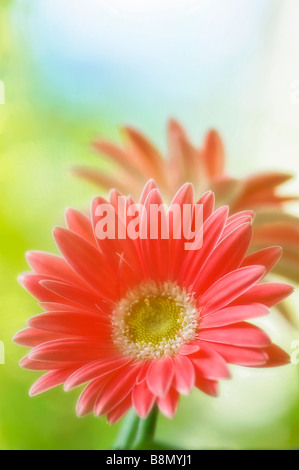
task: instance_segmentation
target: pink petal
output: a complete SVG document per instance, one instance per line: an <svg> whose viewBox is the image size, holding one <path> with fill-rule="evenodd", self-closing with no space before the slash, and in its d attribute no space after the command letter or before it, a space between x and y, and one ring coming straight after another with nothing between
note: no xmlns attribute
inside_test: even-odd
<svg viewBox="0 0 299 470"><path fill-rule="evenodd" d="M235 324L218 328L214 328L203 330L198 331L198 338L205 341L222 343L248 347L265 347L270 345L271 341L267 334L262 330L254 325L248 324L244 322L240 322Z"/></svg>
<svg viewBox="0 0 299 470"><path fill-rule="evenodd" d="M84 416L92 412L99 394L103 386L103 378L92 381L85 389L84 389L79 398L77 402L76 411L78 416Z"/></svg>
<svg viewBox="0 0 299 470"><path fill-rule="evenodd" d="M40 371L58 370L65 369L70 369L68 368L76 369L81 367L85 364L81 362L76 363L64 362L57 362L53 361L49 362L43 361L34 361L28 358L28 356L25 356L19 363L20 367L31 370Z"/></svg>
<svg viewBox="0 0 299 470"><path fill-rule="evenodd" d="M228 274L219 280L205 292L199 300L200 305L202 309L202 315L218 310L231 302L240 296L261 279L264 274L264 268L257 266L251 266L238 269Z"/></svg>
<svg viewBox="0 0 299 470"><path fill-rule="evenodd" d="M252 237L252 228L250 224L244 224L234 230L221 241L207 259L201 270L199 272L193 286L193 289L201 293L205 292L215 281L230 272L240 267L241 264L248 250Z"/></svg>
<svg viewBox="0 0 299 470"><path fill-rule="evenodd" d="M109 379L102 389L95 406L95 415L98 416L105 414L111 410L120 403L121 403L126 396L130 394L136 383L136 378L140 369L140 365L138 364L132 366L126 367L120 371L115 372L113 376Z"/></svg>
<svg viewBox="0 0 299 470"><path fill-rule="evenodd" d="M92 228L91 221L86 215L74 209L68 208L65 214L67 225L69 229L90 243L95 246L96 245L94 236Z"/></svg>
<svg viewBox="0 0 299 470"><path fill-rule="evenodd" d="M95 236L99 250L103 253L104 263L117 273L121 259L124 261L123 269L127 271L125 276L122 280L123 290L127 290L127 276L133 277L135 284L140 278L143 273L142 267L136 241L127 236L127 229L126 225L128 221L123 213L118 214L110 203L102 197L95 197L92 202L92 223ZM99 239L97 232L97 225L102 218L102 216L98 214L98 207L104 205L104 212L106 212L105 206L109 205L113 210L113 214L115 226L115 238L111 238ZM128 207L127 205L128 201L126 198L124 210L125 212Z"/></svg>
<svg viewBox="0 0 299 470"><path fill-rule="evenodd" d="M115 189L111 189L109 193L109 198L108 198L111 204L114 208L114 209L117 213L118 207L118 203L119 197L124 196L120 191L114 188Z"/></svg>
<svg viewBox="0 0 299 470"><path fill-rule="evenodd" d="M133 174L136 173L139 177L143 175L147 178L147 172L144 172L144 168L139 164L131 153L124 150L120 147L106 140L100 139L93 142L93 146L96 151L100 153L105 155L113 160L118 164L125 170L132 172Z"/></svg>
<svg viewBox="0 0 299 470"><path fill-rule="evenodd" d="M179 352L180 355L188 356L189 354L193 354L193 353L198 351L200 348L199 344L191 343L187 343L189 344L184 344L181 348Z"/></svg>
<svg viewBox="0 0 299 470"><path fill-rule="evenodd" d="M224 146L222 141L219 135L216 131L212 130L208 132L205 140L203 153L205 161L209 176L211 178L224 174L225 160L225 155Z"/></svg>
<svg viewBox="0 0 299 470"><path fill-rule="evenodd" d="M133 405L136 411L140 418L145 419L150 412L155 402L155 395L151 393L145 381L134 387L132 395L132 399Z"/></svg>
<svg viewBox="0 0 299 470"><path fill-rule="evenodd" d="M95 197L92 202L91 212L92 216L92 223L94 234L98 248L102 252L104 257L108 255L109 261L109 268L111 265L114 269L118 262L119 258L117 253L123 253L123 240L118 240L118 221L124 229L124 223L122 222L121 215L119 219L116 212L114 208L105 198L101 197ZM107 205L111 210L111 217L112 215L115 227L115 238L111 238L99 239L99 235L97 231L97 223L103 218L97 213L98 208L105 206L107 209Z"/></svg>
<svg viewBox="0 0 299 470"><path fill-rule="evenodd" d="M267 354L268 358L265 364L259 366L262 367L276 367L286 365L290 363L290 356L283 350L278 346L274 344L272 344L272 345L266 348L264 348L265 353Z"/></svg>
<svg viewBox="0 0 299 470"><path fill-rule="evenodd" d="M149 193L154 189L158 189L158 187L153 178L149 179L144 187L142 192L141 194L140 201L139 199L140 204L144 205L145 202Z"/></svg>
<svg viewBox="0 0 299 470"><path fill-rule="evenodd" d="M263 265L266 269L266 274L271 271L273 267L277 264L280 259L282 255L282 247L269 247L264 249L263 249L252 254L246 257L243 262L241 266L258 265Z"/></svg>
<svg viewBox="0 0 299 470"><path fill-rule="evenodd" d="M175 371L174 378L174 388L180 393L185 395L189 394L195 383L195 373L194 368L190 360L185 356L179 354L173 358Z"/></svg>
<svg viewBox="0 0 299 470"><path fill-rule="evenodd" d="M174 365L172 359L168 356L164 357L166 358L154 360L149 368L147 376L147 384L150 390L154 395L162 397L166 395L172 383L173 378L174 374Z"/></svg>
<svg viewBox="0 0 299 470"><path fill-rule="evenodd" d="M216 245L220 237L226 222L228 213L228 209L226 206L220 208L211 215L203 225L203 247L196 251L190 250L187 254L179 275L178 282L188 286L192 284L203 264Z"/></svg>
<svg viewBox="0 0 299 470"><path fill-rule="evenodd" d="M132 405L132 397L130 393L125 399L114 408L107 413L107 417L109 424L114 424L118 421L131 409Z"/></svg>
<svg viewBox="0 0 299 470"><path fill-rule="evenodd" d="M33 296L37 299L42 302L60 302L61 298L54 293L49 291L45 287L40 284L41 281L47 279L51 279L47 276L38 274L28 273L22 273L18 278L18 280L23 287Z"/></svg>
<svg viewBox="0 0 299 470"><path fill-rule="evenodd" d="M286 284L274 283L269 283L267 284L261 284L253 286L234 301L234 305L246 304L250 304L252 302L264 304L270 308L283 300L293 293L294 288Z"/></svg>
<svg viewBox="0 0 299 470"><path fill-rule="evenodd" d="M203 221L205 222L208 218L213 213L215 204L215 196L213 192L211 191L206 191L208 192L204 193L196 203L203 206Z"/></svg>
<svg viewBox="0 0 299 470"><path fill-rule="evenodd" d="M204 328L219 327L228 325L245 320L256 318L263 316L269 313L268 308L261 304L252 303L254 304L248 305L232 306L216 311L209 315L204 316L200 319L199 328Z"/></svg>
<svg viewBox="0 0 299 470"><path fill-rule="evenodd" d="M94 314L73 312L65 312L53 312L37 315L28 320L28 325L31 327L56 333L78 336L95 336L100 337L107 336L111 333L109 324L106 319L95 313Z"/></svg>
<svg viewBox="0 0 299 470"><path fill-rule="evenodd" d="M59 256L50 253L35 251L30 251L26 253L26 258L28 263L35 272L40 275L51 278L66 281L72 284L76 285L81 282L82 282L75 272L71 269L64 259Z"/></svg>
<svg viewBox="0 0 299 470"><path fill-rule="evenodd" d="M94 291L89 291L72 285L57 281L47 280L41 280L40 285L50 294L51 293L55 294L55 300L61 302L66 301L70 302L78 308L85 306L91 308L95 308L96 305L100 304L103 299L100 295L97 296Z"/></svg>
<svg viewBox="0 0 299 470"><path fill-rule="evenodd" d="M213 380L226 379L230 378L230 373L226 362L218 353L208 346L206 347L203 346L200 351L193 355L189 357L193 365L195 370L196 376L199 375L206 379Z"/></svg>
<svg viewBox="0 0 299 470"><path fill-rule="evenodd" d="M48 312L62 312L60 311L70 312L85 313L96 314L94 313L100 314L101 312L97 306L93 306L89 308L86 305L83 307L79 305L74 302L69 302L65 303L67 299L60 299L60 302L39 302L40 307L45 311Z"/></svg>
<svg viewBox="0 0 299 470"><path fill-rule="evenodd" d="M158 239L152 238L152 234L150 232L153 225L152 221L150 221L151 207L158 206L163 204L161 196L157 189L152 189L148 195L144 205L144 209L142 213L141 226L141 232L146 234L146 239L141 239L141 243L142 251L149 278L155 279L157 281L164 281L168 279L169 271L169 238L162 239L162 226L164 226L167 231L168 223L165 208L162 206L161 215L161 222L158 223L157 232Z"/></svg>
<svg viewBox="0 0 299 470"><path fill-rule="evenodd" d="M48 332L33 328L25 328L16 334L13 339L14 343L15 343L21 346L30 347L34 347L40 344L45 342L55 340L60 336L56 333Z"/></svg>
<svg viewBox="0 0 299 470"><path fill-rule="evenodd" d="M45 374L35 382L35 383L31 388L29 394L31 397L42 393L46 391L64 383L64 382L69 376L73 371L73 369L66 370L51 371Z"/></svg>
<svg viewBox="0 0 299 470"><path fill-rule="evenodd" d="M206 379L198 375L196 378L195 386L200 390L206 394L213 397L217 397L219 393L219 386L217 381L214 381Z"/></svg>
<svg viewBox="0 0 299 470"><path fill-rule="evenodd" d="M115 355L101 360L92 362L85 365L77 370L70 376L66 382L64 388L66 392L82 384L98 378L111 373L121 368L131 362L131 358L120 358Z"/></svg>
<svg viewBox="0 0 299 470"><path fill-rule="evenodd" d="M50 341L35 347L28 355L30 359L38 361L51 361L74 362L82 362L93 361L113 352L114 348L111 342L90 341L86 339L78 338L69 338L60 340Z"/></svg>
<svg viewBox="0 0 299 470"><path fill-rule="evenodd" d="M150 141L138 131L131 127L125 126L123 130L129 143L129 153L133 154L135 158L134 160L135 166L140 160L142 163L142 167L147 169L147 175L154 178L158 181L160 185L166 184L164 170L164 165L163 160L160 154Z"/></svg>
<svg viewBox="0 0 299 470"><path fill-rule="evenodd" d="M149 367L150 367L151 363L150 361L146 361L141 367L140 371L137 377L136 382L137 385L146 380L147 375Z"/></svg>
<svg viewBox="0 0 299 470"><path fill-rule="evenodd" d="M170 260L170 278L175 280L176 279L183 260L186 254L184 245L185 241L183 229L183 220L182 216L184 204L188 204L193 206L194 198L194 191L193 186L189 183L185 183L176 194L171 203L167 214L170 238L169 246ZM172 210L172 208L179 205L180 211ZM176 230L181 238L175 238L176 234Z"/></svg>
<svg viewBox="0 0 299 470"><path fill-rule="evenodd" d="M113 298L116 289L115 280L112 273L97 249L84 239L73 232L59 227L55 227L53 234L58 247L66 260L79 275L86 282L97 292L99 291L106 297L110 295Z"/></svg>
<svg viewBox="0 0 299 470"><path fill-rule="evenodd" d="M237 346L218 343L211 343L210 346L216 351L229 363L247 367L255 367L262 364L265 364L268 356L263 349L252 348L240 347Z"/></svg>
<svg viewBox="0 0 299 470"><path fill-rule="evenodd" d="M228 225L240 219L240 217L249 217L253 220L255 216L255 212L251 210L242 210L244 211L240 211L232 215L228 218Z"/></svg>
<svg viewBox="0 0 299 470"><path fill-rule="evenodd" d="M238 212L240 213L237 213L238 217L237 217L232 220L230 219L232 218L228 218L227 224L223 232L222 237L223 238L224 238L236 229L236 228L245 223L251 225L253 221L253 213L249 214L243 214L242 216L242 212ZM257 263L250 263L253 264L259 264Z"/></svg>
<svg viewBox="0 0 299 470"><path fill-rule="evenodd" d="M164 415L170 419L175 415L178 406L179 400L179 395L177 391L173 388L171 388L167 394L166 396L158 398L157 403L160 410Z"/></svg>

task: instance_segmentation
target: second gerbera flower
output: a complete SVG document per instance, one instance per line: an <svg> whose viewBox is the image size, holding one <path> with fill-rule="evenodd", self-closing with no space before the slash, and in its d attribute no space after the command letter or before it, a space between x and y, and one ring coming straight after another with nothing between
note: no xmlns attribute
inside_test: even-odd
<svg viewBox="0 0 299 470"><path fill-rule="evenodd" d="M169 239L140 239L122 238L98 240L95 228L97 223L96 208L108 202L99 197L94 200L91 219L74 210L68 210L66 214L68 229L55 228L54 236L62 257L40 252L28 252L28 261L34 272L22 275L21 282L40 302L46 312L29 319L29 327L16 335L15 342L34 349L20 362L23 367L34 370L49 371L39 379L31 389L31 396L64 383L66 391L83 384L88 384L78 400L77 411L80 416L93 411L97 415L106 414L110 422L118 421L133 405L139 417L146 418L155 403L166 416L172 417L176 411L180 394L188 394L194 386L211 395L218 395L218 381L229 377L228 363L252 367L270 367L288 363L289 357L259 328L245 321L267 314L269 308L289 295L293 289L284 284L261 284L260 282L280 258L280 248L272 247L246 257L252 236L252 212L242 212L229 217L227 206L214 211L214 195L206 192L195 204L192 185L186 184L177 193L172 204L203 205L203 246L197 251L185 251L185 237L177 238L170 232ZM148 182L139 201L144 209L153 204L162 204L161 196L153 182ZM119 193L111 191L109 204L117 211ZM161 216L168 222L170 213L165 209ZM128 206L135 202L130 198L126 199Z"/></svg>

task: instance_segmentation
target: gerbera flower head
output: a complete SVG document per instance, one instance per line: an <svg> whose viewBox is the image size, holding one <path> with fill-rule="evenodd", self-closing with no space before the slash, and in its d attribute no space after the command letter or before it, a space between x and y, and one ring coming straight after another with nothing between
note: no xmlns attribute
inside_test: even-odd
<svg viewBox="0 0 299 470"><path fill-rule="evenodd" d="M105 157L116 165L118 171L111 174L106 170L83 167L73 169L75 173L100 187L104 189L115 187L126 193L138 195L146 181L150 178L155 178L165 198L169 202L173 194L187 181L193 183L197 196L208 190L212 190L216 198L216 208L226 204L229 205L231 214L246 210L254 210L256 214L254 222L254 229L251 247L252 251L265 248L270 245L280 245L283 249L283 254L281 260L274 268L274 274L284 277L293 282L299 283L299 259L298 255L299 241L299 218L288 214L285 210L285 203L299 200L297 196L283 196L279 194L280 186L293 177L289 174L274 172L252 174L244 178L234 178L226 173L226 164L225 147L218 133L212 129L207 134L202 146L194 146L182 126L174 120L170 120L167 128L168 148L168 154L165 158L148 139L134 128L126 127L122 130L125 139L125 145L121 147L102 139L97 139L93 144L93 149L103 158ZM285 307L280 309L291 319L291 315Z"/></svg>
<svg viewBox="0 0 299 470"><path fill-rule="evenodd" d="M289 363L289 356L272 342L263 330L247 321L266 315L271 307L289 295L293 289L285 284L262 283L263 279L280 258L281 248L271 247L247 256L252 236L252 212L243 212L230 216L227 205L215 210L213 192L208 192L195 201L192 184L186 184L178 191L169 206L163 205L160 193L153 181L149 181L144 188L139 202L138 237L127 236L130 223L135 220L131 208L135 203L131 197L124 197L113 189L107 201L100 197L94 199L90 217L71 209L66 212L67 228L54 228L54 238L62 256L39 252L29 252L26 257L33 271L22 275L19 281L38 300L45 312L28 320L28 328L18 333L14 339L17 344L33 348L21 362L21 366L33 370L47 371L32 387L30 394L35 395L62 384L66 391L85 384L77 405L77 414L83 415L93 412L98 416L106 414L110 423L116 422L133 406L140 418L145 418L156 404L166 416L171 417L176 413L180 394L187 394L195 387L208 395L217 396L219 380L230 378L229 363L250 367L269 367ZM115 238L100 236L99 231L104 213L113 213ZM152 205L159 207L159 222L156 236L150 237L152 220L149 214ZM190 209L190 231L186 230L180 212L172 210L174 206L183 209L187 204ZM127 218L120 214L119 200L125 201ZM203 242L187 250L186 242L192 239ZM199 206L202 218L199 227L196 221ZM168 237L162 236L163 226L168 228Z"/></svg>

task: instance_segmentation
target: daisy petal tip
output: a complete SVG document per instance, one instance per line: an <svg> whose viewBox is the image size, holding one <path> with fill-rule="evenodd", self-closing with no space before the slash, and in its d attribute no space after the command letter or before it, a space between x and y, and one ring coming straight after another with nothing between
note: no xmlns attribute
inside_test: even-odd
<svg viewBox="0 0 299 470"><path fill-rule="evenodd" d="M72 388L71 384L68 383L68 381L66 381L63 386L63 390L66 392L68 392L72 390Z"/></svg>
<svg viewBox="0 0 299 470"><path fill-rule="evenodd" d="M17 281L22 287L26 288L25 281L28 276L28 273L21 273L21 274L17 276Z"/></svg>
<svg viewBox="0 0 299 470"><path fill-rule="evenodd" d="M36 384L33 384L33 385L30 389L28 393L31 398L36 396L40 394L41 393L36 386Z"/></svg>
<svg viewBox="0 0 299 470"><path fill-rule="evenodd" d="M162 202L162 200L161 194L158 188L153 188L148 192L145 203L146 204L150 202L151 204L154 203L155 200L157 204Z"/></svg>
<svg viewBox="0 0 299 470"><path fill-rule="evenodd" d="M64 237L64 236L69 230L64 227L59 226L55 226L52 231L52 235L56 243L62 238Z"/></svg>
<svg viewBox="0 0 299 470"><path fill-rule="evenodd" d="M194 196L195 192L194 189L194 185L190 182L186 182L177 192L173 199L174 200L175 200L186 197L187 195L190 200L194 200Z"/></svg>
<svg viewBox="0 0 299 470"><path fill-rule="evenodd" d="M97 206L101 204L101 203L105 201L105 203L108 203L108 201L104 200L105 199L98 196L94 196L92 199L91 204L91 209L92 213L94 212ZM114 189L110 190L113 191L113 190Z"/></svg>
<svg viewBox="0 0 299 470"><path fill-rule="evenodd" d="M25 258L27 262L29 265L30 267L33 259L34 260L38 254L39 253L40 253L39 251L35 250L29 250L25 252Z"/></svg>
<svg viewBox="0 0 299 470"><path fill-rule="evenodd" d="M277 253L277 255L280 254L281 256L283 252L283 248L282 247L277 245L278 246L273 246L271 247L273 251Z"/></svg>
<svg viewBox="0 0 299 470"><path fill-rule="evenodd" d="M77 418L78 418L82 419L86 414L84 408L80 406L77 405L76 408L76 414Z"/></svg>
<svg viewBox="0 0 299 470"><path fill-rule="evenodd" d="M209 190L205 192L202 197L203 198L205 197L207 199L212 199L215 203L215 193L211 190Z"/></svg>
<svg viewBox="0 0 299 470"><path fill-rule="evenodd" d="M167 122L167 125L169 128L178 126L178 122L177 121L174 117L170 117Z"/></svg>
<svg viewBox="0 0 299 470"><path fill-rule="evenodd" d="M18 339L17 341L18 335L18 333L16 334L12 337L12 342L17 345L18 345ZM19 363L20 366L21 362L21 360Z"/></svg>
<svg viewBox="0 0 299 470"><path fill-rule="evenodd" d="M28 359L33 360L39 360L37 359L36 359L36 355L35 348L33 348L28 354Z"/></svg>
<svg viewBox="0 0 299 470"><path fill-rule="evenodd" d="M257 277L258 275L260 278L260 280L266 275L267 271L265 267L266 266L258 265L253 265L250 267L256 270Z"/></svg>
<svg viewBox="0 0 299 470"><path fill-rule="evenodd" d="M72 211L72 208L69 206L68 205L65 209L65 213L64 211L66 222L68 218Z"/></svg>
<svg viewBox="0 0 299 470"><path fill-rule="evenodd" d="M28 356L23 357L21 360L20 360L18 364L20 368L21 367L23 369L27 369L26 363L27 365L28 361Z"/></svg>
<svg viewBox="0 0 299 470"><path fill-rule="evenodd" d="M192 183L191 182L187 182L181 187L181 191L186 192L186 193L189 192L193 194L194 194L194 187Z"/></svg>
<svg viewBox="0 0 299 470"><path fill-rule="evenodd" d="M143 189L139 200L139 203L144 204L149 194L152 189L157 189L158 187L156 181L152 178L148 180Z"/></svg>
<svg viewBox="0 0 299 470"><path fill-rule="evenodd" d="M150 178L147 182L144 188L144 192L147 193L151 192L150 191L154 189L158 189L158 186L155 180L156 179Z"/></svg>
<svg viewBox="0 0 299 470"><path fill-rule="evenodd" d="M12 341L15 345L20 346L24 346L22 339L24 331L28 330L27 329L27 328L21 330L13 336Z"/></svg>
<svg viewBox="0 0 299 470"><path fill-rule="evenodd" d="M146 419L149 414L150 413L145 410L141 411L142 410L138 410L134 405L134 409L136 413L140 419Z"/></svg>

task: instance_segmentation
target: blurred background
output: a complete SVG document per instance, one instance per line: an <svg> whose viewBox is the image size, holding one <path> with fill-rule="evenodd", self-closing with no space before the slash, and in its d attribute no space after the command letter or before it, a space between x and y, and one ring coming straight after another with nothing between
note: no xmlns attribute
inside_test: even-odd
<svg viewBox="0 0 299 470"><path fill-rule="evenodd" d="M0 366L0 449L107 449L111 446L119 426L110 427L103 418L76 418L74 407L79 390L66 394L60 388L35 398L28 398L28 390L38 374L20 369L18 363L27 351L11 343L13 334L24 327L27 319L40 311L36 301L19 286L16 280L18 274L27 269L24 254L29 249L56 251L51 234L52 227L63 223L63 215L66 205L85 210L97 190L71 175L70 168L75 165L102 165L88 145L97 135L119 140L118 127L126 123L137 127L151 137L162 150L166 150L165 127L167 119L172 116L184 123L195 143L199 143L210 126L220 132L226 144L230 173L237 176L268 168L299 173L299 42L298 25L299 5L297 0L16 0L0 0L0 80L5 84L5 104L0 104L0 235L1 239L0 270L0 339L5 345L5 364ZM291 365L280 369L256 370L233 367L234 380L222 384L220 399L209 398L197 391L181 400L179 411L173 422L161 417L158 427L158 438L180 448L258 448L281 449L299 447L299 366ZM291 342L299 338L299 332L274 311L264 324L274 340L291 353ZM287 189L298 192L298 175ZM299 214L299 208L293 205L290 210ZM298 298L296 294L292 299L295 309Z"/></svg>

